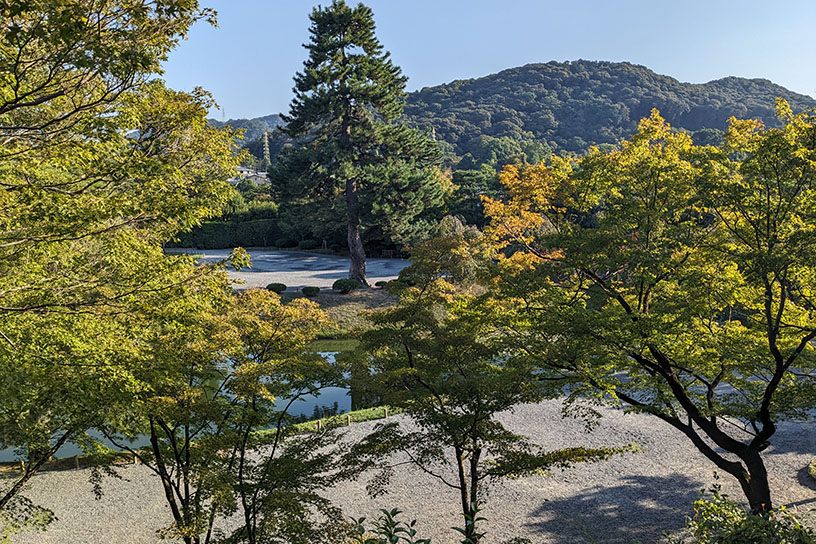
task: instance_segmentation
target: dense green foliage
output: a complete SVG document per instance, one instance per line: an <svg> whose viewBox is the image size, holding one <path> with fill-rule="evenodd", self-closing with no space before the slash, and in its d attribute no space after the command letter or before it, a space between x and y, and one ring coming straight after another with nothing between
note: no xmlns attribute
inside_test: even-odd
<svg viewBox="0 0 816 544"><path fill-rule="evenodd" d="M222 248L272 246L288 232L280 219L279 206L270 200L269 189L246 179L238 184L235 192L225 206L219 220L205 221L200 226L178 234L168 247ZM287 248L298 244L296 238Z"/></svg>
<svg viewBox="0 0 816 544"><path fill-rule="evenodd" d="M583 154L591 144L616 144L634 131L639 120L656 107L673 126L691 131L706 129L726 130L728 117L755 118L771 124L775 123L773 100L778 97L786 99L796 111L816 106L812 98L794 93L768 81L730 77L703 84L682 83L671 77L659 75L644 67L627 63L599 62L579 60L565 63L530 64L477 79L458 81L417 91L408 97L405 113L410 122L425 129L433 128L437 138L450 145L454 156L465 157L468 153L478 162L490 162L494 153L501 164L513 162L514 155L525 154L530 163L539 162L534 158L543 151L530 152L524 147L540 141L556 152L565 151Z"/></svg>
<svg viewBox="0 0 816 544"><path fill-rule="evenodd" d="M15 448L28 458L25 473L15 481L0 483L0 521L4 532L48 520L48 516L21 498L28 479L68 440L93 450L88 430L126 416L143 387L136 375L147 359L145 339L153 336L160 320L154 312L181 303L191 291L208 293L216 299L229 285L221 266L195 267L191 256L165 255L160 246L180 230L187 230L223 209L231 191L224 181L237 165L233 131L212 128L204 118L213 101L200 88L188 94L167 89L155 76L163 59L195 20L212 17L193 1L46 0L37 2L5 2L0 5L0 158L0 385L0 447Z"/></svg>
<svg viewBox="0 0 816 544"><path fill-rule="evenodd" d="M704 496L694 503L694 516L688 520L687 529L690 534L688 538L671 542L679 544L816 544L816 534L788 511L784 507L776 511L752 515L750 511L720 492L719 486L715 485L711 492L711 497Z"/></svg>
<svg viewBox="0 0 816 544"><path fill-rule="evenodd" d="M712 463L738 481L753 511L770 510L773 505L764 454L783 419L806 416L816 405L816 348L816 307L813 302L816 272L812 255L816 245L816 114L793 114L788 104L780 100L776 107L782 127L768 129L756 121L731 120L723 147L695 147L687 134L673 131L656 110L640 123L638 132L618 150L604 153L596 149L579 161L560 159L520 170L506 166L501 178L510 196L505 202L489 201L490 231L500 242L500 297L520 300L511 328L522 332L517 341L537 357L542 366L577 373L584 385L583 392L630 405L632 409L654 415L683 433Z"/></svg>
<svg viewBox="0 0 816 544"><path fill-rule="evenodd" d="M459 169L471 169L483 163L496 167L520 160L534 165L551 152L566 151L581 154L591 145L615 145L634 131L639 120L656 107L673 126L692 132L695 143L703 145L718 143L730 117L759 119L772 125L776 122L773 110L774 98L783 97L795 111L816 106L813 98L792 92L767 80L729 77L702 84L683 83L671 77L657 74L645 67L624 62L578 61L561 63L531 64L475 79L457 81L408 93L404 117L409 124L431 131L445 151L447 163ZM262 158L259 131L254 138L246 137L253 155ZM283 147L286 142L274 136L272 149ZM239 126L273 117L242 120Z"/></svg>

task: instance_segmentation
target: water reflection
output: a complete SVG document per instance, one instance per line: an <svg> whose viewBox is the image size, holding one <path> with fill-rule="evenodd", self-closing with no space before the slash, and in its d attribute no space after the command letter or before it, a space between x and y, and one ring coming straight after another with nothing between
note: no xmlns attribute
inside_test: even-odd
<svg viewBox="0 0 816 544"><path fill-rule="evenodd" d="M345 413L352 409L352 394L347 388L335 387L328 387L321 390L320 395L305 395L293 403L289 409L289 413L300 421L304 421L320 417ZM82 450L74 443L69 442L62 447L54 457L59 458L65 458L83 454ZM0 462L19 461L25 457L16 454L15 449L10 448L0 450ZM118 449L98 432L92 430L88 434L108 447L114 449ZM147 436L135 440L132 445L137 448L150 445ZM318 353L328 361L333 363L338 352L322 352ZM276 406L285 407L289 399L278 399Z"/></svg>

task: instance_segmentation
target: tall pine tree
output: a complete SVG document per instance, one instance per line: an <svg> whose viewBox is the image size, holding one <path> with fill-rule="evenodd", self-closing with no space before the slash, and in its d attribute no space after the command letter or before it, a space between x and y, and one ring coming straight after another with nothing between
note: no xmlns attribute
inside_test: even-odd
<svg viewBox="0 0 816 544"><path fill-rule="evenodd" d="M377 226L397 241L410 239L424 222L423 214L441 205L443 192L435 166L441 158L438 144L424 135L397 122L403 110L406 79L376 38L372 10L360 3L354 9L341 0L335 0L328 8L314 8L311 15L310 42L305 46L309 53L302 72L295 75L294 97L282 131L299 142L279 155L276 171L278 180L290 195L317 197L331 202L343 192L347 219L347 238L351 260L349 276L366 284L366 258L361 231L368 225Z"/></svg>
<svg viewBox="0 0 816 544"><path fill-rule="evenodd" d="M261 169L265 171L269 169L271 162L270 156L269 141L268 132L265 131L263 134L263 156L261 165Z"/></svg>

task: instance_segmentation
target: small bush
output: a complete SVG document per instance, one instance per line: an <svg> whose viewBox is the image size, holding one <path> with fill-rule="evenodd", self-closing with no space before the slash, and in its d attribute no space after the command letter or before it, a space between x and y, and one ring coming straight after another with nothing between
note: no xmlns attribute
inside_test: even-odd
<svg viewBox="0 0 816 544"><path fill-rule="evenodd" d="M332 287L334 290L339 291L344 294L346 294L360 287L361 283L355 279L347 278L345 279L340 279L335 281Z"/></svg>
<svg viewBox="0 0 816 544"><path fill-rule="evenodd" d="M282 294L286 289L287 287L285 284L281 283L271 283L266 286L267 290L273 291L274 292L278 294Z"/></svg>
<svg viewBox="0 0 816 544"><path fill-rule="evenodd" d="M402 512L397 509L388 510L382 509L380 517L369 524L365 524L366 518L352 519L355 526L351 544L379 544L400 542L406 544L430 544L432 540L418 538L415 528L416 520L406 522L398 519Z"/></svg>
<svg viewBox="0 0 816 544"><path fill-rule="evenodd" d="M275 247L282 248L293 248L298 246L298 241L288 238L280 238L275 241Z"/></svg>
<svg viewBox="0 0 816 544"><path fill-rule="evenodd" d="M783 507L774 511L756 514L752 514L742 506L730 500L727 495L720 494L720 487L716 484L712 490L713 495L711 499L702 498L694 503L695 517L688 521L687 528L691 534L692 540L685 540L681 542L692 544L816 544L816 534L804 525L791 513Z"/></svg>
<svg viewBox="0 0 816 544"><path fill-rule="evenodd" d="M808 472L810 476L814 479L816 479L816 458L815 458L809 463L808 468Z"/></svg>
<svg viewBox="0 0 816 544"><path fill-rule="evenodd" d="M412 272L410 267L404 269L399 273L397 282L398 280L408 286L412 287L416 286L416 282L414 277L412 277Z"/></svg>
<svg viewBox="0 0 816 544"><path fill-rule="evenodd" d="M397 295L409 287L409 283L398 279L388 281L384 287L385 290L392 294Z"/></svg>
<svg viewBox="0 0 816 544"><path fill-rule="evenodd" d="M320 293L320 288L315 286L307 286L302 288L302 291L304 295L308 297L313 297Z"/></svg>
<svg viewBox="0 0 816 544"><path fill-rule="evenodd" d="M374 283L376 287L384 288L388 283L389 282L381 280Z"/></svg>
<svg viewBox="0 0 816 544"><path fill-rule="evenodd" d="M320 241L314 240L303 240L298 243L298 249L309 250L318 249L321 245Z"/></svg>

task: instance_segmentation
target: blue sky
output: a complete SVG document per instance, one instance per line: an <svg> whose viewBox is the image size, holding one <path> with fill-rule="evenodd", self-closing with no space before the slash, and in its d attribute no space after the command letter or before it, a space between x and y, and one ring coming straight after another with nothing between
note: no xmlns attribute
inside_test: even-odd
<svg viewBox="0 0 816 544"><path fill-rule="evenodd" d="M816 95L816 0L562 0L370 0L380 40L409 79L409 91L454 80L478 77L527 63L584 59L634 62L683 81L699 83L728 76L768 79L802 94ZM302 44L308 41L308 15L317 3L305 0L202 0L202 5L218 10L218 29L199 22L165 63L165 79L172 88L188 90L200 85L212 93L227 118L254 117L288 110L293 76L307 56ZM223 112L213 112L220 119Z"/></svg>

